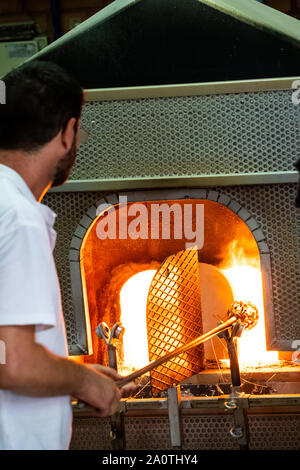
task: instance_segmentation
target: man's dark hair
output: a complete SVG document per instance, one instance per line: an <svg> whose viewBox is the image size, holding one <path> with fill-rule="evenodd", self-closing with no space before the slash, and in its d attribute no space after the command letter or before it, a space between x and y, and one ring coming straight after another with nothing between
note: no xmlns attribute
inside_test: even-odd
<svg viewBox="0 0 300 470"><path fill-rule="evenodd" d="M77 121L80 117L83 100L83 91L78 82L74 79L62 68L54 63L34 60L15 69L3 78L6 88L6 104L0 106L0 149L13 150L34 151L42 147L54 138L60 130L64 130L66 125L70 118L75 117Z"/></svg>

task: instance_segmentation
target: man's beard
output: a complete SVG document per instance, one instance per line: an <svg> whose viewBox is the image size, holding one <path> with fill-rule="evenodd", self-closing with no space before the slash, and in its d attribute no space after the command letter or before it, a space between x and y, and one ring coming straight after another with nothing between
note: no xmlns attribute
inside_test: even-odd
<svg viewBox="0 0 300 470"><path fill-rule="evenodd" d="M58 163L56 167L52 184L51 187L59 186L65 183L69 176L71 170L75 162L76 155L77 151L76 144L76 139L74 136L74 138L71 149L64 155Z"/></svg>

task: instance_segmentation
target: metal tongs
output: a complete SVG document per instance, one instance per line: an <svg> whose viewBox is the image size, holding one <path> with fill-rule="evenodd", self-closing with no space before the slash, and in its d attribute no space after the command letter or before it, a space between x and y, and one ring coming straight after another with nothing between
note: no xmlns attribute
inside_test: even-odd
<svg viewBox="0 0 300 470"><path fill-rule="evenodd" d="M227 331L232 325L234 330L234 336L240 336L243 329L251 329L257 324L258 318L258 312L255 306L248 302L234 302L228 311L229 319L210 331L200 336L186 344L159 358L151 362L147 365L123 378L116 382L117 386L121 387L163 364L164 363L190 349L195 347L221 333ZM237 357L230 342L228 341L230 359L236 363ZM225 340L227 337L225 334Z"/></svg>
<svg viewBox="0 0 300 470"><path fill-rule="evenodd" d="M97 327L95 331L97 335L100 339L103 339L107 347L109 367L118 370L116 345L116 341L121 340L124 334L125 329L120 322L115 323L111 330L105 322L101 322Z"/></svg>

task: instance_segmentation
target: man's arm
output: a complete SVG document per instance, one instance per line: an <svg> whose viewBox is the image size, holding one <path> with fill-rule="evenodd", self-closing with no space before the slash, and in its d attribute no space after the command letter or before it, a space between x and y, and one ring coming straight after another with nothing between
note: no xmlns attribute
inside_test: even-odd
<svg viewBox="0 0 300 470"><path fill-rule="evenodd" d="M122 392L116 387L115 382L120 376L112 369L101 367L93 368L53 354L43 346L35 342L35 328L32 324L24 326L0 326L0 339L6 343L6 364L0 365L0 388L12 391L19 394L36 397L44 397L64 395L72 395L96 408L101 416L107 416L113 414L117 409ZM135 386L131 385L131 391Z"/></svg>

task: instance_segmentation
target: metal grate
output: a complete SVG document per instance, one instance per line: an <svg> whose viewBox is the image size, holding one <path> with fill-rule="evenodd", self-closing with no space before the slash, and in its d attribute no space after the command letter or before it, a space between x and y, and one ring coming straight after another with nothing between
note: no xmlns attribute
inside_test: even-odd
<svg viewBox="0 0 300 470"><path fill-rule="evenodd" d="M121 100L115 101L87 102L82 113L82 126L89 134L88 142L80 147L77 163L72 172L71 179L85 180L91 178L112 179L187 176L290 171L294 169L293 164L299 157L300 122L300 106L293 106L290 90L196 96Z"/></svg>
<svg viewBox="0 0 300 470"><path fill-rule="evenodd" d="M149 357L151 362L196 338L202 334L200 282L198 263L198 249L187 249L167 258L157 271L153 279L149 290L147 302L147 326ZM151 379L152 393L155 394L199 372L203 367L203 346L201 345L186 352L174 358L152 371L150 375Z"/></svg>
<svg viewBox="0 0 300 470"><path fill-rule="evenodd" d="M249 416L250 448L252 450L300 450L300 414L290 415L284 415L266 416Z"/></svg>
<svg viewBox="0 0 300 470"><path fill-rule="evenodd" d="M217 414L216 415L191 416L182 418L183 434L184 435L183 442L183 448L189 450L195 449L204 450L237 450L239 447L235 440L230 437L229 432L233 425L233 418L229 414L229 416Z"/></svg>
<svg viewBox="0 0 300 470"><path fill-rule="evenodd" d="M109 418L100 418L102 419L86 416L88 417L75 417L73 421L73 428L72 437L70 445L70 450L101 450L112 449L110 435L111 427Z"/></svg>
<svg viewBox="0 0 300 470"><path fill-rule="evenodd" d="M300 450L300 414L275 414L271 415L248 415L250 442L250 450ZM183 450L239 450L238 444L230 437L229 431L233 426L233 419L231 415L218 414L211 414L182 416ZM144 449L150 450L171 449L169 420L167 416L149 416L133 417L125 416L124 424L125 440L125 449L129 450ZM111 449L110 430L110 422L108 418L86 417L74 417L72 438L70 449L75 450L92 450Z"/></svg>
<svg viewBox="0 0 300 470"><path fill-rule="evenodd" d="M57 232L57 240L54 255L61 288L62 302L69 346L79 344L80 332L77 326L74 313L71 284L69 261L69 254L70 244L76 228L81 217L93 203L102 197L104 193L90 192L84 193L50 193L45 196L43 203L47 205L58 214L55 225L55 229Z"/></svg>
<svg viewBox="0 0 300 470"><path fill-rule="evenodd" d="M125 427L125 433L126 449L142 450L145 449L150 450L171 449L169 421L167 416L154 417L148 416L146 417L125 417L124 423Z"/></svg>
<svg viewBox="0 0 300 470"><path fill-rule="evenodd" d="M300 450L300 414L275 414L271 415L248 415L250 442L250 450ZM232 415L215 414L182 416L183 443L182 450L239 450L237 442L229 436L229 431L234 426ZM125 450L156 450L171 449L169 420L167 416L153 416L148 415L140 417L124 417ZM75 450L99 450L104 449L111 450L110 429L110 422L108 418L97 418L96 417L75 417L73 424L73 434L70 449Z"/></svg>
<svg viewBox="0 0 300 470"><path fill-rule="evenodd" d="M205 415L199 416L195 415L182 417L183 445L183 450L190 450L194 449L205 450L232 450L239 449L238 444L229 436L229 431L233 426L233 416L219 415ZM172 449L170 438L170 427L168 417L155 417L146 416L142 417L125 417L125 425L126 449L147 449L151 450L168 449Z"/></svg>

